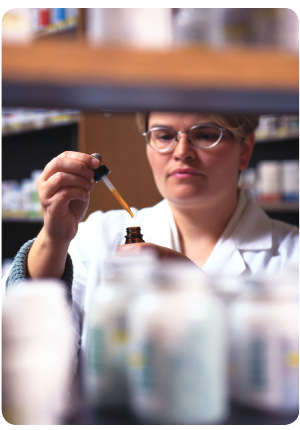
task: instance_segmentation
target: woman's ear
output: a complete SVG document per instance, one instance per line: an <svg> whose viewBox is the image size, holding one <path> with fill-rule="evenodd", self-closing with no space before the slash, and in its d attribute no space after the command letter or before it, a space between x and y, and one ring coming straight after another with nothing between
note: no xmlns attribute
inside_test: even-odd
<svg viewBox="0 0 300 430"><path fill-rule="evenodd" d="M241 144L239 170L241 171L245 170L248 166L254 149L255 141L255 133L253 132L247 136L243 141Z"/></svg>

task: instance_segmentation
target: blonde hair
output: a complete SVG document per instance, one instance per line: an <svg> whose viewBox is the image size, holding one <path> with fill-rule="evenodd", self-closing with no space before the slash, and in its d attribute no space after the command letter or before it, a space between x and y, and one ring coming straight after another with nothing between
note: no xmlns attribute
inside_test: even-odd
<svg viewBox="0 0 300 430"><path fill-rule="evenodd" d="M225 128L231 132L235 138L239 139L243 139L253 132L254 132L258 125L259 119L259 115L225 114L221 115L215 114L208 114L207 116L215 123L220 126ZM146 132L148 129L148 121L150 112L138 112L136 115L136 120L139 131L142 133Z"/></svg>

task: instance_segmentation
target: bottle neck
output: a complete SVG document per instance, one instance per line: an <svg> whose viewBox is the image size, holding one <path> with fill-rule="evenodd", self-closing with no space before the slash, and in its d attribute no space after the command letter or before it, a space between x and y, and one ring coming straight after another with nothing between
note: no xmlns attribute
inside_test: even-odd
<svg viewBox="0 0 300 430"><path fill-rule="evenodd" d="M139 227L129 227L127 228L126 229L125 244L131 243L135 243L144 242L143 237L143 236L141 233L141 228Z"/></svg>

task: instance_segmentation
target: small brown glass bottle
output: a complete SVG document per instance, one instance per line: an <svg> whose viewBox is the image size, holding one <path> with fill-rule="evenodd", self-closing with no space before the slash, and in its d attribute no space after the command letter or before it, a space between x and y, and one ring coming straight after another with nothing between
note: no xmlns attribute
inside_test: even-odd
<svg viewBox="0 0 300 430"><path fill-rule="evenodd" d="M137 226L133 227L130 227L126 228L126 232L127 234L125 237L125 244L133 243L144 242L143 237L143 236L141 233L141 228Z"/></svg>

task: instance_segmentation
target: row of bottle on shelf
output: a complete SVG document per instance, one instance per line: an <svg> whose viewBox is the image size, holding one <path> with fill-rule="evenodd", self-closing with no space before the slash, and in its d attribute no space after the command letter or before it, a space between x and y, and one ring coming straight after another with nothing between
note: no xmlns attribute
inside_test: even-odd
<svg viewBox="0 0 300 430"><path fill-rule="evenodd" d="M280 161L266 160L258 163L257 168L249 168L241 174L240 181L240 187L250 189L260 203L269 202L299 202L299 164L297 160L288 160ZM42 215L41 209L36 187L36 181L41 172L40 170L36 170L31 173L31 178L25 178L20 182L13 180L2 180L2 214L3 218L41 219Z"/></svg>
<svg viewBox="0 0 300 430"><path fill-rule="evenodd" d="M79 9L77 8L14 8L5 13L2 20L2 37L3 41L11 42L26 42L37 36L67 30L71 28L77 28L78 23Z"/></svg>
<svg viewBox="0 0 300 430"><path fill-rule="evenodd" d="M290 9L284 8L86 8L85 13L85 28L87 39L91 43L101 44L105 43L149 47L168 47L172 45L184 45L207 44L218 47L238 43L276 46L297 52L299 47L298 22L297 14ZM78 16L78 9L68 8L28 8L26 9L12 9L5 14L3 20L3 41L8 40L19 35L20 41L25 39L46 31L51 32L77 22ZM155 31L152 30L155 22Z"/></svg>
<svg viewBox="0 0 300 430"><path fill-rule="evenodd" d="M42 219L42 212L36 185L36 181L42 172L41 170L35 170L31 172L30 178L25 178L21 181L11 180L2 180L2 219L17 219L40 220Z"/></svg>
<svg viewBox="0 0 300 430"><path fill-rule="evenodd" d="M42 109L20 108L2 108L2 133L3 135L30 130L45 128L58 125L62 125L66 123L75 122L79 120L79 111L67 109Z"/></svg>
<svg viewBox="0 0 300 430"><path fill-rule="evenodd" d="M77 25L79 13L77 8L31 8L31 18L33 30L37 32L42 31L47 32L51 32L62 29L67 29L73 26Z"/></svg>
<svg viewBox="0 0 300 430"><path fill-rule="evenodd" d="M284 160L280 161L274 160L265 160L259 162L256 167L249 168L242 173L240 179L240 186L251 190L251 191L260 203L277 202L299 202L299 160Z"/></svg>
<svg viewBox="0 0 300 430"><path fill-rule="evenodd" d="M69 122L77 121L80 115L80 111L67 109L48 109L14 108L8 108L4 107L2 110L2 134L7 134L26 130L44 128L48 126L63 124ZM292 138L299 136L299 117L294 115L261 115L260 117L259 124L256 130L256 141L271 139Z"/></svg>
<svg viewBox="0 0 300 430"><path fill-rule="evenodd" d="M207 43L213 46L221 46L238 43L275 46L287 48L297 53L299 46L299 21L296 13L290 9L280 8L180 8L175 16L174 25L174 36L176 41L180 44L184 44Z"/></svg>
<svg viewBox="0 0 300 430"><path fill-rule="evenodd" d="M261 115L259 120L259 124L257 128L255 133L256 137L256 141L286 138L297 138L299 135L299 116L293 115Z"/></svg>
<svg viewBox="0 0 300 430"><path fill-rule="evenodd" d="M268 202L299 202L299 164L297 160L288 160L280 161L266 160L258 163L257 167L253 168L249 168L241 174L240 181L240 186L249 189L261 203ZM34 170L31 174L30 178L26 178L19 182L15 180L2 180L2 215L4 219L6 218L41 219L42 215L41 209L36 187L36 180L42 171L38 170Z"/></svg>
<svg viewBox="0 0 300 430"><path fill-rule="evenodd" d="M266 45L282 48L297 52L299 47L298 20L297 14L290 9L278 8L180 8L170 9L166 8L154 9L99 9L87 9L86 29L87 39L94 44L122 44L126 43L134 46L151 47L158 47L204 45L217 48L239 44ZM155 21L155 32L153 32L153 25Z"/></svg>

